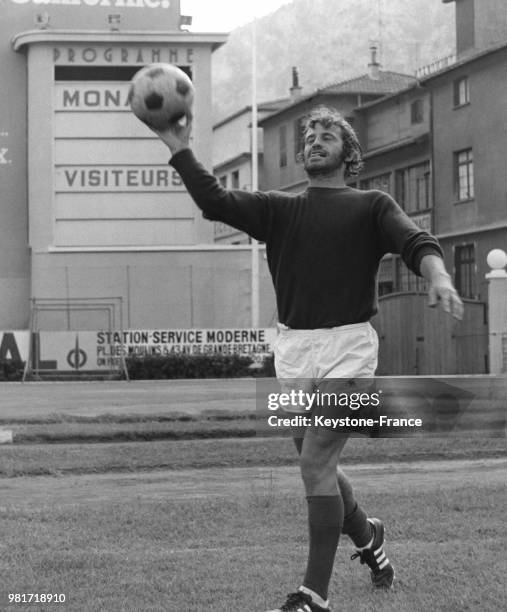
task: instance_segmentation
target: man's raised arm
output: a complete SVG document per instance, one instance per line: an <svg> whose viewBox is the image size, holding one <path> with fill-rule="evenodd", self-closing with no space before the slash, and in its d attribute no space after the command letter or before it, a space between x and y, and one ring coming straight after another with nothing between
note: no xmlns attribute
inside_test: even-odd
<svg viewBox="0 0 507 612"><path fill-rule="evenodd" d="M189 193L197 205L203 212L203 216L208 220L220 221L238 229L261 241L265 241L269 223L269 215L268 194L241 190L227 190L196 159L190 147L190 136L192 128L192 117L186 117L184 121L171 124L164 130L153 130L162 142L167 146L171 153L170 163L180 175Z"/></svg>

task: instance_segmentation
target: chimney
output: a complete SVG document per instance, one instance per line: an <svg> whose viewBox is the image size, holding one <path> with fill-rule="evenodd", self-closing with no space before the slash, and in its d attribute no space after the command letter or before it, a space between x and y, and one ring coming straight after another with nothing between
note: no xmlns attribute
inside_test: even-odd
<svg viewBox="0 0 507 612"><path fill-rule="evenodd" d="M505 0L441 0L445 4L455 3L456 45L456 50L458 59L487 49L492 46L504 43L507 38L507 15Z"/></svg>
<svg viewBox="0 0 507 612"><path fill-rule="evenodd" d="M377 60L378 48L378 43L373 40L370 44L371 60L368 65L369 69L369 75L372 80L379 80L380 76L380 64Z"/></svg>
<svg viewBox="0 0 507 612"><path fill-rule="evenodd" d="M302 88L299 84L299 76L297 67L292 67L292 85L290 88L290 96L292 101L296 100L301 97L302 92Z"/></svg>

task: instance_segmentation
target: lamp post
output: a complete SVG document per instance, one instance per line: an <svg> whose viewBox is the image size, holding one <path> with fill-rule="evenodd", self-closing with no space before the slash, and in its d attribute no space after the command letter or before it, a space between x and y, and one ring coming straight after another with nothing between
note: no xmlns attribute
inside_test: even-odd
<svg viewBox="0 0 507 612"><path fill-rule="evenodd" d="M255 17L252 23L252 75L251 92L252 96L251 103L251 188L252 192L258 191L258 136L257 132L258 126L257 99L257 61L256 54L257 50L256 37L256 21ZM251 325L254 329L259 326L259 243L255 238L251 238Z"/></svg>
<svg viewBox="0 0 507 612"><path fill-rule="evenodd" d="M485 275L488 282L488 312L489 334L489 374L501 374L507 371L507 273L505 269L507 265L507 253L501 249L494 249L487 254L487 263L491 270Z"/></svg>

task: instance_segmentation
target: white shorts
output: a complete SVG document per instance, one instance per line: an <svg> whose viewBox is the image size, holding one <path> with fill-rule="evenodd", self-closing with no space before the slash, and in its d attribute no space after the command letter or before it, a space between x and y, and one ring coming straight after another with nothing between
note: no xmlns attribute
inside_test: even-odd
<svg viewBox="0 0 507 612"><path fill-rule="evenodd" d="M311 391L324 379L370 379L364 383L369 385L376 371L378 360L378 335L369 322L331 328L308 330L291 329L279 323L279 334L274 346L275 371L284 391L296 390ZM290 412L299 411L294 407L290 407Z"/></svg>

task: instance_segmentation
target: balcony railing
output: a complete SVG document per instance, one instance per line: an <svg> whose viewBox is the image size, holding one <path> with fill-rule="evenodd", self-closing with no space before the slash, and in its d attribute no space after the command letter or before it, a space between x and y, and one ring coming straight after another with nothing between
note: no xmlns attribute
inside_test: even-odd
<svg viewBox="0 0 507 612"><path fill-rule="evenodd" d="M422 78L428 76L456 63L457 59L456 54L452 54L437 60L431 63L416 69L415 74L416 78Z"/></svg>

